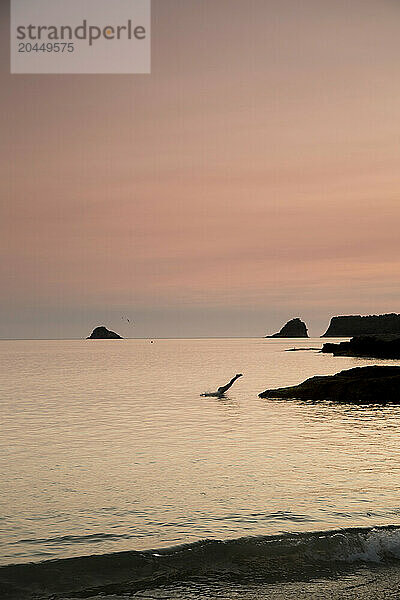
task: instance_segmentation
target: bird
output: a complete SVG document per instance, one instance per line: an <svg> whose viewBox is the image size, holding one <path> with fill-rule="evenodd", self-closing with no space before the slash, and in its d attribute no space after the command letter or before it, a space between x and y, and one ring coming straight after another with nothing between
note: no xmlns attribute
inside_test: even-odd
<svg viewBox="0 0 400 600"><path fill-rule="evenodd" d="M121 319L124 320L125 320L129 323L131 323L131 321L129 318L125 317L122 316ZM132 322L132 323L134 326L134 322Z"/></svg>

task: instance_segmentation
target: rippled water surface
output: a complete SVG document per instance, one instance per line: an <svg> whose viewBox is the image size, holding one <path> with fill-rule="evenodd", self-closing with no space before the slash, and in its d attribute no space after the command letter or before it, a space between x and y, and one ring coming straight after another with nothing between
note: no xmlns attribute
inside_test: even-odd
<svg viewBox="0 0 400 600"><path fill-rule="evenodd" d="M182 340L68 341L0 341L1 457L1 564L119 551L157 548L209 538L222 539L290 532L399 523L400 451L399 436L400 406L355 406L262 400L257 395L266 388L295 384L315 374L332 374L343 369L370 364L400 364L395 361L372 361L324 355L314 351L284 352L291 347L321 347L321 340L206 339ZM227 382L237 372L244 373L223 399L199 396Z"/></svg>

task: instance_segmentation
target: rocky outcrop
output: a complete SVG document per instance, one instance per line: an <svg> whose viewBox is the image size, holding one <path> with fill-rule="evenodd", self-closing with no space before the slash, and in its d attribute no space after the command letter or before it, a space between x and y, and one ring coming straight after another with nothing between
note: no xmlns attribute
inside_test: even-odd
<svg viewBox="0 0 400 600"><path fill-rule="evenodd" d="M354 316L341 316L333 317L327 331L320 337L349 337L365 335L383 335L388 334L400 336L400 314L391 313L390 314L363 316L358 315Z"/></svg>
<svg viewBox="0 0 400 600"><path fill-rule="evenodd" d="M342 342L337 344L333 343L327 343L323 345L322 353L331 353L335 356L343 356L362 357L386 359L400 359L400 337L396 338L391 338L367 336L353 337L349 342Z"/></svg>
<svg viewBox="0 0 400 600"><path fill-rule="evenodd" d="M299 318L294 318L284 325L281 330L277 333L273 335L265 337L272 338L309 338L307 328L304 322Z"/></svg>
<svg viewBox="0 0 400 600"><path fill-rule="evenodd" d="M105 327L103 326L99 326L94 329L91 334L87 339L123 339L121 336L114 332L109 330Z"/></svg>
<svg viewBox="0 0 400 600"><path fill-rule="evenodd" d="M355 368L343 371L332 376L319 376L313 377L296 386L267 390L260 394L260 398L316 400L326 400L344 403L366 404L371 403L377 404L400 403L400 367L394 366L371 366Z"/></svg>

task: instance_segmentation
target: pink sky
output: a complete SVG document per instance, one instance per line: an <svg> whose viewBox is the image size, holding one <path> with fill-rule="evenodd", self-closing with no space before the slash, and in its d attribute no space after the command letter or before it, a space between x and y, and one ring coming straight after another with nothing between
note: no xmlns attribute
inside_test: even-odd
<svg viewBox="0 0 400 600"><path fill-rule="evenodd" d="M263 335L274 331L293 315L305 318L313 335L321 335L333 314L400 312L400 76L400 7L392 0L303 0L153 0L152 74L147 76L9 76L7 36L8 12L2 7L1 114L1 294L0 337L82 337L97 323L120 329L122 334L142 336ZM129 332L120 322L126 313L137 322Z"/></svg>

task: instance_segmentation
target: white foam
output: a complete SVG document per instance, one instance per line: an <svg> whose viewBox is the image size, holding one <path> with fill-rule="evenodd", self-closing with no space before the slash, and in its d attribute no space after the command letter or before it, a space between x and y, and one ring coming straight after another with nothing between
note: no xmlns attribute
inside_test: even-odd
<svg viewBox="0 0 400 600"><path fill-rule="evenodd" d="M379 563L386 559L400 559L400 529L374 529L367 533L358 533L358 539L359 551L350 551L347 560L349 562L362 561Z"/></svg>

